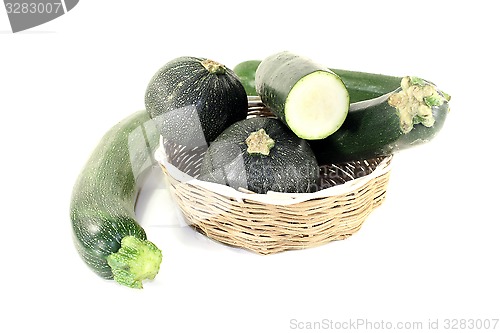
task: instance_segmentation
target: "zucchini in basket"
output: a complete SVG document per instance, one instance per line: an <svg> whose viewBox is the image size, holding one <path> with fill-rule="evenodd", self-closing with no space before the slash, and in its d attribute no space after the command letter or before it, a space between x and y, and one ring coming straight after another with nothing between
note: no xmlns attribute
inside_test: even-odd
<svg viewBox="0 0 500 333"><path fill-rule="evenodd" d="M330 69L340 77L345 84L350 96L351 105L346 119L339 130L327 138L320 140L311 140L310 144L315 153L320 164L328 164L369 158L387 155L431 140L442 129L448 113L450 96L428 81L414 77L399 77L337 69ZM255 72L261 62L260 60L250 60L238 64L235 68L235 73L239 76L249 95L252 95L255 88ZM397 103L396 99L406 95L409 100ZM409 108L410 112L405 112L404 103Z"/></svg>
<svg viewBox="0 0 500 333"><path fill-rule="evenodd" d="M256 117L240 121L227 128L209 147L202 161L199 180L223 184L237 189L242 188L258 193L266 193L270 191L279 192L298 193L315 191L319 173L319 168L314 155L306 140L300 139L280 121L274 118Z"/></svg>
<svg viewBox="0 0 500 333"><path fill-rule="evenodd" d="M95 148L74 184L70 205L70 215L75 246L83 261L97 274L106 279L113 279L123 285L134 288L142 288L142 280L155 278L163 258L161 252L152 242L148 241L144 230L137 222L134 211L134 207L139 189L138 181L155 163L152 154L159 141L159 135L156 128L152 123L148 113L144 110L135 113L118 123L107 132Z"/></svg>
<svg viewBox="0 0 500 333"><path fill-rule="evenodd" d="M156 72L147 86L145 97L145 105L147 110L159 129L162 136L166 139L188 147L205 146L212 141L226 128L233 123L246 118L248 105L247 96L243 86L239 79L232 70L221 64L209 59L183 56L171 60Z"/></svg>

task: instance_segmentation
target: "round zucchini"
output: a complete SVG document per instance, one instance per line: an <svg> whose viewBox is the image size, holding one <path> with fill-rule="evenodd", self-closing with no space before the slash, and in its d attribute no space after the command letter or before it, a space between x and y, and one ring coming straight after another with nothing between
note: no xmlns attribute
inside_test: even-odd
<svg viewBox="0 0 500 333"><path fill-rule="evenodd" d="M204 146L215 139L223 130L233 123L246 118L248 105L247 96L244 88L239 79L232 70L219 63L205 58L187 57L179 57L169 62L156 72L147 87L145 98L146 109L155 121L163 137L167 139L188 147Z"/></svg>
<svg viewBox="0 0 500 333"><path fill-rule="evenodd" d="M236 189L243 188L258 193L265 193L269 191L297 193L315 191L319 173L319 168L314 155L307 142L293 134L279 119L256 117L239 121L228 128L210 145L202 161L199 179L229 186Z"/></svg>
<svg viewBox="0 0 500 333"><path fill-rule="evenodd" d="M404 77L401 81L401 86L388 94L373 99L351 104L348 116L340 129L330 136L322 140L311 141L310 144L320 164L326 164L366 159L378 156L386 156L405 149L430 141L442 128L449 110L449 104L450 96L437 88L434 84L416 77Z"/></svg>
<svg viewBox="0 0 500 333"><path fill-rule="evenodd" d="M353 103L381 96L398 88L401 81L402 77L398 77L379 74L368 73L331 68L329 69L339 76L344 83L349 94L350 103ZM240 79L246 91L248 96L257 96L255 85L255 74L257 69L261 62L260 60L249 60L237 64L234 68L234 72Z"/></svg>
<svg viewBox="0 0 500 333"><path fill-rule="evenodd" d="M349 104L349 94L342 80L334 73L327 68L317 64L306 58L287 52L280 52L263 60L257 69L255 77L256 90L265 105L299 137L304 139L313 140L322 139L330 135L340 128L347 115Z"/></svg>
<svg viewBox="0 0 500 333"><path fill-rule="evenodd" d="M142 288L142 280L154 278L158 272L162 257L161 251L147 239L145 231L137 222L134 211L138 190L138 181L154 164L153 152L159 141L159 135L146 110L135 113L118 123L107 132L95 148L77 179L73 189L70 206L70 212L75 246L84 262L97 274L106 279L114 279L120 284L134 288Z"/></svg>

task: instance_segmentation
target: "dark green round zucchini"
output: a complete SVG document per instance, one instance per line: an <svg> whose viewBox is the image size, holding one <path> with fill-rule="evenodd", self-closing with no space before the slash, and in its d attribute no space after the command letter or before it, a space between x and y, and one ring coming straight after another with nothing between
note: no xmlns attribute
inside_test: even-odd
<svg viewBox="0 0 500 333"><path fill-rule="evenodd" d="M280 52L264 59L258 67L255 76L255 82L256 90L265 105L299 137L304 139L313 140L322 139L330 135L340 128L347 115L349 104L349 94L342 80L334 73L327 68L314 62L307 58L288 52Z"/></svg>
<svg viewBox="0 0 500 333"><path fill-rule="evenodd" d="M142 279L153 279L157 274L162 258L161 251L147 239L145 231L137 222L134 211L138 190L138 181L154 164L153 152L159 141L159 135L146 110L135 113L118 123L105 134L92 153L76 181L71 198L70 211L75 246L83 260L95 273L106 279L114 279L119 283L134 288L142 288Z"/></svg>
<svg viewBox="0 0 500 333"><path fill-rule="evenodd" d="M331 68L329 69L339 76L344 83L349 94L350 103L352 103L375 98L390 92L398 88L400 84L402 77L398 77L379 74L368 73ZM234 72L240 79L246 91L248 96L257 96L255 85L255 74L257 69L261 62L260 60L248 60L238 64L233 68Z"/></svg>
<svg viewBox="0 0 500 333"><path fill-rule="evenodd" d="M243 86L233 71L221 64L208 59L192 57L179 57L169 62L156 72L147 87L145 98L146 109L155 121L163 137L167 139L188 147L204 146L215 139L223 130L233 123L246 118L248 106L247 96Z"/></svg>
<svg viewBox="0 0 500 333"><path fill-rule="evenodd" d="M330 136L322 140L311 141L310 144L320 164L326 164L367 159L379 156L386 156L407 148L430 141L442 128L449 110L449 102L450 96L440 90L433 83L414 77L404 77L401 81L401 87L383 96L368 100L351 104L348 116L340 129Z"/></svg>
<svg viewBox="0 0 500 333"><path fill-rule="evenodd" d="M199 179L229 186L236 189L243 188L258 193L265 193L269 191L298 193L314 191L319 174L319 168L314 155L307 142L293 134L279 119L257 117L243 120L232 125L223 132L209 147L202 161Z"/></svg>

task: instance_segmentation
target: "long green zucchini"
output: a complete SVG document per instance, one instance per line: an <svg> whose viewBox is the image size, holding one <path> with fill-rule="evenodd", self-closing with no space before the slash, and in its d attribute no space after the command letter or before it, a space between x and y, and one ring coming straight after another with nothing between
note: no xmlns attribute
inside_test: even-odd
<svg viewBox="0 0 500 333"><path fill-rule="evenodd" d="M92 153L74 185L70 207L70 218L72 223L75 246L84 262L97 274L106 279L114 279L120 284L134 288L142 288L142 280L154 278L158 272L162 257L161 251L147 239L144 229L137 223L134 208L138 192L138 182L154 164L153 152L159 141L159 135L147 111L138 111L114 126L105 134Z"/></svg>
<svg viewBox="0 0 500 333"><path fill-rule="evenodd" d="M350 103L353 103L381 96L398 88L400 84L402 77L398 77L379 74L368 73L332 68L328 68L338 75L344 83L349 94L350 99ZM262 60L249 60L237 64L234 68L234 72L239 78L249 96L258 96L255 87L255 75L257 68Z"/></svg>
<svg viewBox="0 0 500 333"><path fill-rule="evenodd" d="M442 129L448 113L450 96L437 88L433 83L414 77L404 77L401 81L401 86L393 91L376 98L351 104L348 116L340 129L330 136L322 140L310 141L310 145L315 154L319 164L326 164L366 159L378 156L386 156L405 149L430 141Z"/></svg>

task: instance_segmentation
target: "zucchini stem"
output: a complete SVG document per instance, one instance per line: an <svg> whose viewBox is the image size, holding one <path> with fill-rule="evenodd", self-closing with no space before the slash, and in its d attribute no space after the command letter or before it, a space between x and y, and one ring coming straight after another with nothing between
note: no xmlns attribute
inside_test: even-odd
<svg viewBox="0 0 500 333"><path fill-rule="evenodd" d="M143 289L142 281L146 279L153 280L158 273L162 259L162 253L151 241L139 239L133 236L125 236L121 241L121 246L118 252L110 254L107 258L107 262L112 271L114 280L123 285L133 288Z"/></svg>
<svg viewBox="0 0 500 333"><path fill-rule="evenodd" d="M245 142L247 145L247 152L250 154L260 154L265 156L269 155L271 149L275 146L275 142L266 132L263 128L262 128L257 131L250 133Z"/></svg>
<svg viewBox="0 0 500 333"><path fill-rule="evenodd" d="M201 63L210 73L215 74L225 74L226 72L226 67L223 65L215 61L208 59L206 59L201 62Z"/></svg>

